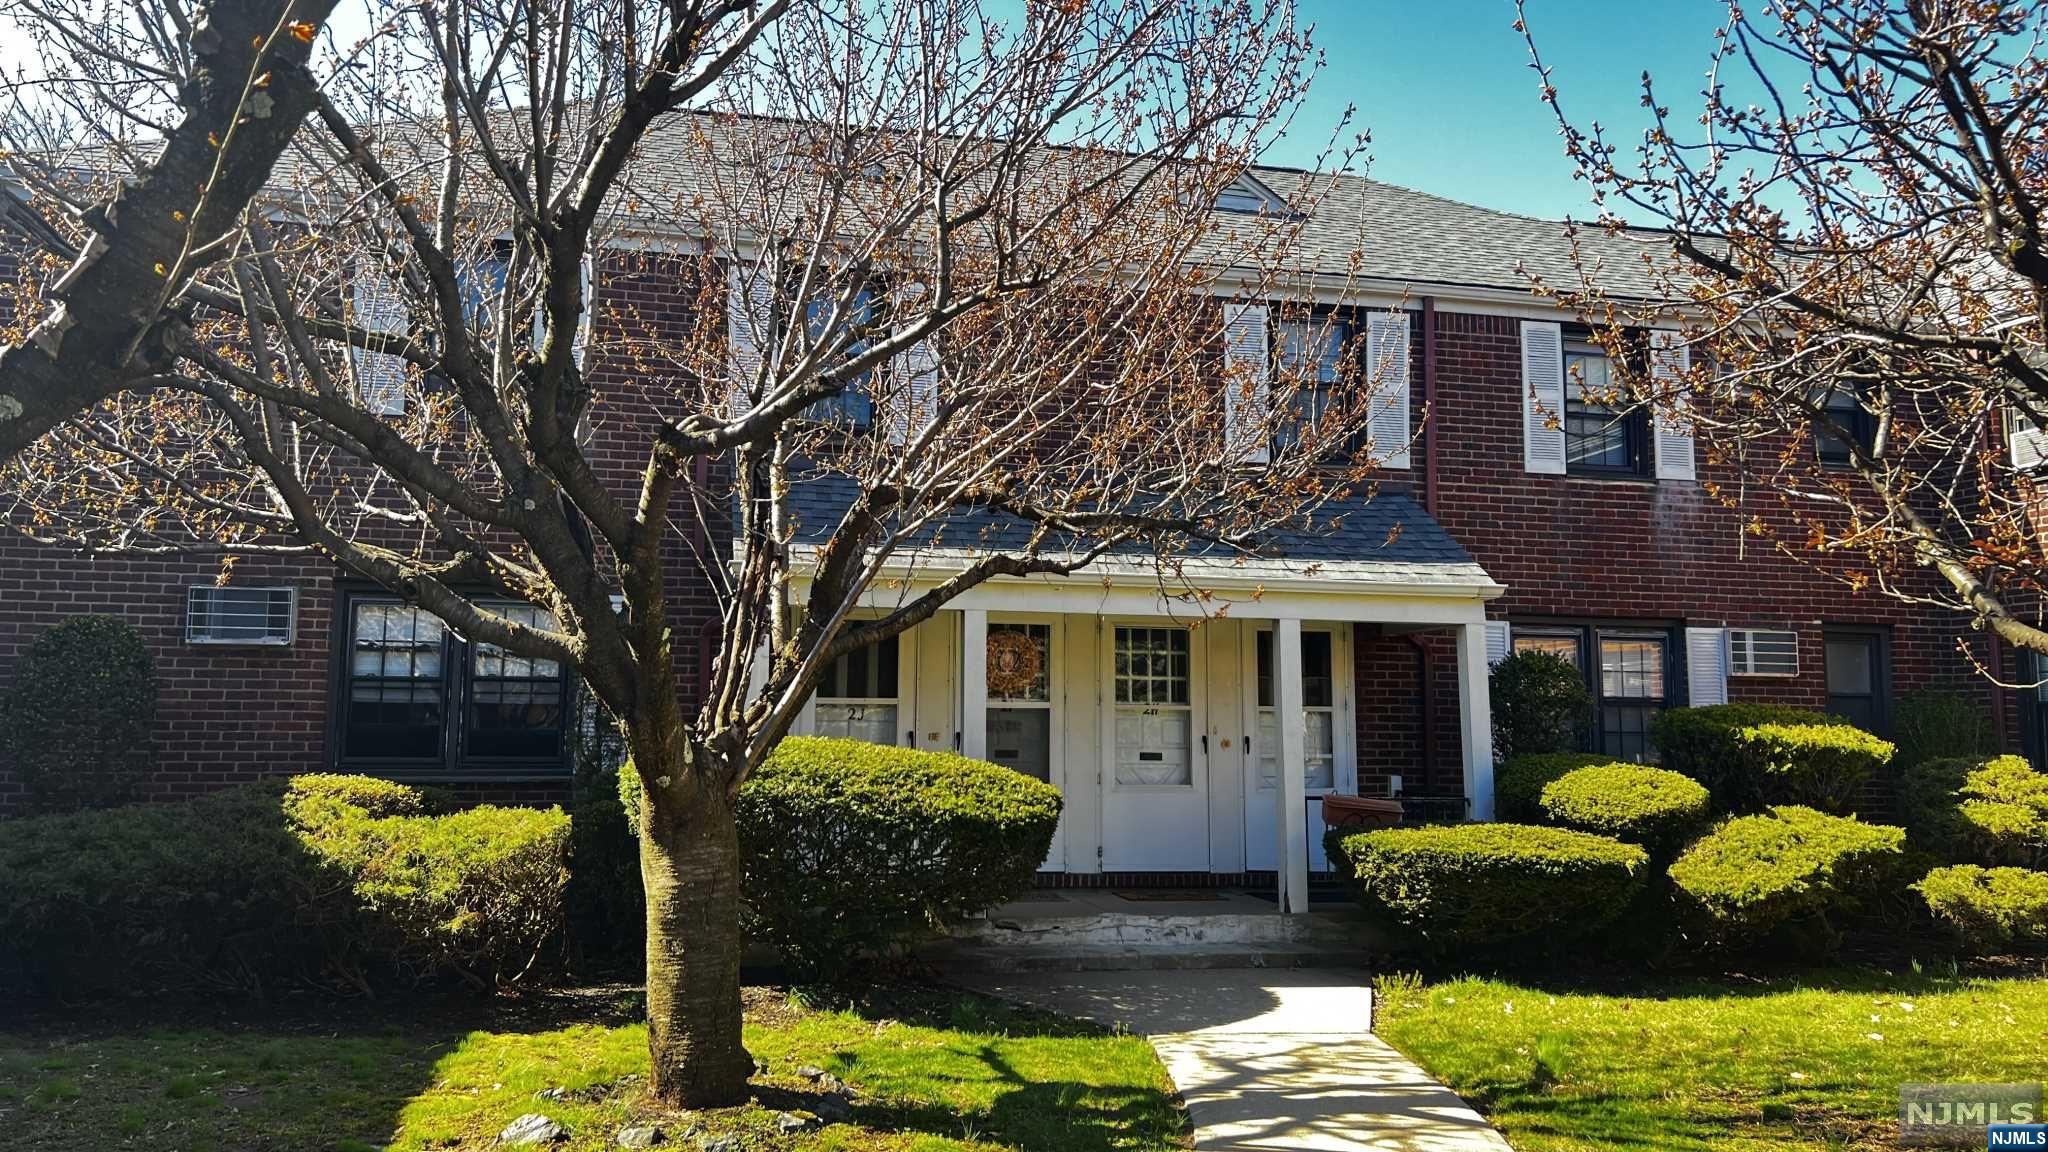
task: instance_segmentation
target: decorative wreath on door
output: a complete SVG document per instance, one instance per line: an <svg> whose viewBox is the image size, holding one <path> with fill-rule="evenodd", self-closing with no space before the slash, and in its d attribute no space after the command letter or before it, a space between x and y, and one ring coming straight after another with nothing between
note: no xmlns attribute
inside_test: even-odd
<svg viewBox="0 0 2048 1152"><path fill-rule="evenodd" d="M987 687L990 694L999 697L1023 697L1031 692L1042 672L1042 657L1038 644L1027 632L989 632L986 641Z"/></svg>

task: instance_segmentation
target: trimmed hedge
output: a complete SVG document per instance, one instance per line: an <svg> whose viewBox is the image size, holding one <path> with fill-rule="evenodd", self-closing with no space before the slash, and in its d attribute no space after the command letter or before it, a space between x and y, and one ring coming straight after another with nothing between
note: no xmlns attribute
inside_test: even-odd
<svg viewBox="0 0 2048 1152"><path fill-rule="evenodd" d="M1523 651L1511 654L1495 665L1490 674L1490 702L1495 758L1505 761L1516 757L1568 751L1578 745L1591 714L1592 698L1576 666L1548 652Z"/></svg>
<svg viewBox="0 0 2048 1152"><path fill-rule="evenodd" d="M1853 902L1903 856L1904 830L1826 814L1804 806L1779 806L1764 814L1729 819L1688 848L1668 870L1675 887L1709 916L1722 936L1757 936L1793 919L1820 918Z"/></svg>
<svg viewBox="0 0 2048 1152"><path fill-rule="evenodd" d="M741 846L747 931L773 946L800 975L839 978L888 953L914 935L958 916L987 910L1028 890L1049 850L1063 804L1057 788L1000 766L959 756L836 738L787 737L741 787L735 811ZM639 778L630 764L620 770L620 791L637 830L641 799Z"/></svg>
<svg viewBox="0 0 2048 1152"><path fill-rule="evenodd" d="M1653 857L1668 859L1707 821L1710 794L1698 782L1677 772L1649 767L1612 764L1575 769L1544 787L1539 801L1547 822L1567 828L1609 836L1645 847Z"/></svg>
<svg viewBox="0 0 2048 1152"><path fill-rule="evenodd" d="M1545 787L1569 773L1583 768L1622 764L1613 757L1602 754L1571 752L1556 752L1515 757L1500 764L1495 772L1495 791L1496 813L1501 821L1534 822L1542 819L1541 795Z"/></svg>
<svg viewBox="0 0 2048 1152"><path fill-rule="evenodd" d="M1786 706L1749 703L1663 710L1653 721L1652 736L1665 766L1696 779L1710 790L1717 805L1727 811L1749 811L1780 804L1804 805L1838 813L1849 810L1865 780L1889 763L1894 747L1837 717Z"/></svg>
<svg viewBox="0 0 2048 1152"><path fill-rule="evenodd" d="M1973 864L1937 868L1912 887L1923 896L1932 915L1954 929L1966 942L1980 949L2002 948L2017 942L2048 942L2048 873L2005 867L1987 869Z"/></svg>
<svg viewBox="0 0 2048 1152"><path fill-rule="evenodd" d="M41 633L18 657L12 686L0 698L0 753L12 760L15 774L27 790L32 811L57 812L118 806L136 799L152 761L156 694L153 661L138 629L111 616L87 615L68 618Z"/></svg>
<svg viewBox="0 0 2048 1152"><path fill-rule="evenodd" d="M1949 862L2038 868L2048 866L2048 775L2038 772L2021 756L2005 755L1983 760L1944 758L1925 761L1907 769L1900 777L1900 806L1915 844Z"/></svg>
<svg viewBox="0 0 2048 1152"><path fill-rule="evenodd" d="M0 837L0 966L46 992L69 995L206 990L258 991L281 984L305 983L362 989L453 973L477 984L503 984L519 978L561 921L568 820L561 812L483 807L443 816L427 815L432 799L400 785L349 777L317 776L238 787L177 804L148 805L9 821Z"/></svg>
<svg viewBox="0 0 2048 1152"><path fill-rule="evenodd" d="M1589 930L1619 915L1634 897L1647 872L1647 856L1641 848L1587 833L1528 825L1475 823L1364 832L1344 838L1341 845L1363 904L1414 930L1433 944L1482 945L1512 941L1547 932Z"/></svg>
<svg viewBox="0 0 2048 1152"><path fill-rule="evenodd" d="M1923 689L1901 694L1893 709L1892 738L1897 748L1890 766L1897 771L1940 757L1982 758L1995 755L1998 750L1988 710L1978 697L1943 690Z"/></svg>

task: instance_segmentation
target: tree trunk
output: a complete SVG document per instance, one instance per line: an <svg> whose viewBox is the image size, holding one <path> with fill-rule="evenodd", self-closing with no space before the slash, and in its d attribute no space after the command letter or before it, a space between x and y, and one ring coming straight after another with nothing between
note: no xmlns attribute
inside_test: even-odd
<svg viewBox="0 0 2048 1152"><path fill-rule="evenodd" d="M636 766L647 788L658 788L661 776L683 783L666 789L666 802L648 804L642 821L641 863L646 899L646 997L652 1089L666 1103L687 1107L728 1106L746 1101L753 1062L741 1035L740 959L744 943L738 917L741 877L737 830L732 805L717 785L700 783L704 773L683 774L680 762L653 771L636 755Z"/></svg>

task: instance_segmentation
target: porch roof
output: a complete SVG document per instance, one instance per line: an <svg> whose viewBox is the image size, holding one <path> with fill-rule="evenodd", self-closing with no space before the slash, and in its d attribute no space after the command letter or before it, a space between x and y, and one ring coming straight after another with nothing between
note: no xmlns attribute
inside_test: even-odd
<svg viewBox="0 0 2048 1152"><path fill-rule="evenodd" d="M1192 568L1253 579L1308 578L1340 584L1430 589L1486 596L1502 590L1470 554L1405 492L1383 489L1330 502L1305 523L1269 533L1255 555L1247 556L1215 546L1196 545L1184 553ZM1030 524L1007 513L983 509L957 509L939 518L915 543L928 560L944 554L967 555L982 551L1021 548L1029 541ZM813 475L792 484L789 504L794 544L799 547L824 545L860 491L857 482L843 476ZM1139 569L1150 573L1151 549L1140 540L1118 546L1100 567L1103 575ZM1055 540L1046 552L1064 552L1068 546Z"/></svg>

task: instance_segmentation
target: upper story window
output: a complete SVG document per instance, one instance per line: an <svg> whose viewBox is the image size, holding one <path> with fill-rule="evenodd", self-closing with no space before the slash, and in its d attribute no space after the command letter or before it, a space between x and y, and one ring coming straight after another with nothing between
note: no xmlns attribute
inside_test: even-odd
<svg viewBox="0 0 2048 1152"><path fill-rule="evenodd" d="M565 669L556 661L518 655L486 643L465 641L426 609L373 594L344 594L345 621L335 709L336 761L341 767L388 774L421 773L497 776L552 774L566 770L569 683ZM538 627L553 627L553 618L543 610L520 603L489 604L494 613Z"/></svg>
<svg viewBox="0 0 2048 1152"><path fill-rule="evenodd" d="M1565 399L1563 424L1566 441L1566 465L1569 474L1647 476L1649 468L1649 429L1647 412L1638 406L1617 405L1615 369L1605 350L1586 342L1566 342L1563 357Z"/></svg>
<svg viewBox="0 0 2048 1152"><path fill-rule="evenodd" d="M850 300L844 301L836 290L815 295L805 304L806 339L813 344L829 344L843 333L851 335L838 361L852 360L865 353L871 344L865 334L871 331L879 317L878 293L869 285L856 290ZM846 381L841 392L812 403L805 410L804 419L860 430L869 428L873 423L874 401L872 382L875 373L871 370Z"/></svg>
<svg viewBox="0 0 2048 1152"><path fill-rule="evenodd" d="M1875 443L1875 417L1866 409L1853 385L1841 384L1833 388L1824 399L1822 406L1830 422L1849 435L1847 439L1823 425L1816 425L1814 440L1817 458L1822 465L1830 467L1848 467L1854 462L1850 443L1867 452Z"/></svg>
<svg viewBox="0 0 2048 1152"><path fill-rule="evenodd" d="M1248 171L1218 193L1215 203L1216 210L1224 212L1251 215L1261 214L1274 215L1286 213L1289 207L1280 196Z"/></svg>
<svg viewBox="0 0 2048 1152"><path fill-rule="evenodd" d="M1341 388L1347 376L1346 359L1353 347L1351 321L1333 313L1309 317L1279 319L1275 324L1276 366L1284 378L1299 385L1286 418L1278 422L1275 431L1276 449L1300 442L1304 428L1316 427L1338 403Z"/></svg>

